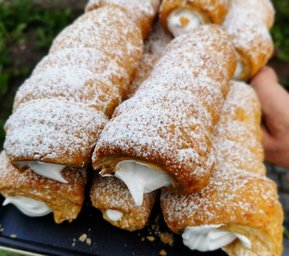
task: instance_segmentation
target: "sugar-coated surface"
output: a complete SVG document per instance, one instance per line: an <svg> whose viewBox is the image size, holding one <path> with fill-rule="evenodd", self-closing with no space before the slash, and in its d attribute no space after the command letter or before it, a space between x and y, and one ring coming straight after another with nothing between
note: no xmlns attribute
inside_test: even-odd
<svg viewBox="0 0 289 256"><path fill-rule="evenodd" d="M82 165L86 164L87 160L87 155L93 148L99 132L107 121L106 116L101 112L82 104L63 101L55 99L44 99L32 101L19 107L15 113L9 118L5 126L7 134L4 146L8 155L14 158L20 158L24 156L32 158L37 161L47 158L53 159L62 156L64 161L71 162L76 154L83 157L83 161Z"/></svg>
<svg viewBox="0 0 289 256"><path fill-rule="evenodd" d="M64 100L72 102L81 102L87 105L103 111L106 115L112 103L113 107L121 101L117 96L118 94L111 89L111 86L104 84L105 76L110 76L113 74L108 74L102 73L103 76L98 76L93 72L83 68L77 68L72 65L70 66L57 67L51 68L46 68L41 72L37 73L30 78L26 80L24 84L19 89L16 95L14 103L14 112L19 105L35 99L54 98L60 98L60 100Z"/></svg>
<svg viewBox="0 0 289 256"><path fill-rule="evenodd" d="M186 225L195 226L207 224L231 224L236 222L240 224L249 221L249 218L244 218L244 216L250 216L257 212L265 216L266 213L261 208L256 210L256 206L261 204L264 200L268 202L268 205L276 203L277 199L276 187L274 183L268 179L239 169L232 168L219 170L213 173L208 185L199 193L194 193L187 195L179 195L167 190L162 193L161 199L166 218L166 222L180 230L184 229ZM258 225L258 223L252 223L252 225ZM258 182L258 186L253 184Z"/></svg>
<svg viewBox="0 0 289 256"><path fill-rule="evenodd" d="M247 0L233 0L231 3L230 9L224 22L223 26L230 35L232 35L233 41L236 48L242 56L250 59L246 60L252 65L250 75L254 75L269 59L273 50L273 43L268 28L272 26L274 18L274 11L271 2L268 0L259 0L255 1Z"/></svg>
<svg viewBox="0 0 289 256"><path fill-rule="evenodd" d="M223 20L228 11L230 0L195 0L191 1L185 0L163 0L160 10L160 15L161 21L164 27L169 30L167 23L171 14L175 11L179 11L183 8L190 9L194 12L198 13L198 15L202 17L202 20L206 23L220 24Z"/></svg>
<svg viewBox="0 0 289 256"><path fill-rule="evenodd" d="M130 11L130 13L134 15L136 19L142 19L147 16L153 16L156 12L159 5L160 0L141 0L143 1L135 0L89 0L88 5L87 3L86 9L91 9L96 8L103 5L112 4L118 5L125 8L126 10Z"/></svg>
<svg viewBox="0 0 289 256"><path fill-rule="evenodd" d="M252 88L245 84L240 82L232 82L228 97L224 105L220 121L216 129L214 143L217 157L216 166L216 171L213 173L208 185L199 193L194 193L187 195L177 195L176 193L168 191L163 191L161 199L166 220L168 224L176 229L181 230L187 225L194 226L209 224L225 224L237 221L239 223L249 221L245 218L240 220L238 216L245 216L253 215L257 212L262 213L263 208L256 208L264 200L268 200L268 204L277 202L277 198L276 187L273 182L264 177L265 171L263 163L263 159L259 155L263 155L261 139L258 135L260 127L260 105L256 94ZM253 133L255 137L254 144L248 144L253 148L259 148L262 154L256 154L248 145L245 141L251 139L246 135ZM236 126L239 126L243 133L237 131L238 136L230 136ZM232 132L226 133L223 130L224 126Z"/></svg>
<svg viewBox="0 0 289 256"><path fill-rule="evenodd" d="M103 52L109 56L121 60L123 66L129 68L127 69L136 68L143 49L143 45L140 28L127 14L125 10L116 6L106 6L87 13L80 17L76 21L61 32L55 39L51 47L50 52L55 52L61 49L70 48L92 48Z"/></svg>
<svg viewBox="0 0 289 256"><path fill-rule="evenodd" d="M79 167L83 167L89 163L92 150L100 132L116 107L127 94L130 83L143 51L143 41L140 28L124 9L115 5L108 5L83 15L59 34L54 41L49 53L36 67L30 79L26 80L15 97L14 112L7 122L5 127L7 135L4 147L10 159L14 163L18 161L39 161Z"/></svg>
<svg viewBox="0 0 289 256"><path fill-rule="evenodd" d="M137 206L134 201L129 191L124 183L118 179L114 177L98 177L94 179L90 194L91 199L93 206L101 210L104 214L104 218L110 222L114 225L120 228L132 231L140 229L144 227L147 222L149 217L156 198L156 193L152 192L144 195L144 199L141 206ZM105 211L109 209L112 210L117 210L123 214L122 218L118 221L114 222L107 217Z"/></svg>
<svg viewBox="0 0 289 256"><path fill-rule="evenodd" d="M211 151L211 138L217 115L219 115L225 96L229 87L229 83L235 63L234 52L226 34L219 28L214 26L204 26L191 35L184 35L174 40L165 50L164 54L155 66L150 77L143 84L133 97L122 104L116 111L113 118L104 129L97 144L94 157L95 161L100 160L103 155L117 154L140 158L162 165L166 170L170 170L172 176L177 179L183 180L187 177L194 181L198 177L206 176L211 171L201 168L207 160ZM215 93L206 94L211 88Z"/></svg>
<svg viewBox="0 0 289 256"><path fill-rule="evenodd" d="M75 48L67 48L50 54L41 60L33 71L33 75L41 75L45 80L45 75L49 73L44 73L46 69L67 67L73 72L75 68L84 69L91 72L96 76L98 80L107 85L116 92L116 95L118 95L123 87L128 83L129 79L129 75L124 67L124 66L118 64L121 60L111 57L106 54L101 50L92 49L88 48L81 49Z"/></svg>
<svg viewBox="0 0 289 256"><path fill-rule="evenodd" d="M53 211L56 222L59 223L65 220L71 221L76 218L82 206L84 199L84 193L87 177L85 169L67 168L62 171L62 174L68 182L66 184L60 183L36 174L32 171L28 169L22 172L19 171L12 166L7 155L6 155L4 151L0 153L0 193L5 196L7 195L12 196L24 196L46 203Z"/></svg>

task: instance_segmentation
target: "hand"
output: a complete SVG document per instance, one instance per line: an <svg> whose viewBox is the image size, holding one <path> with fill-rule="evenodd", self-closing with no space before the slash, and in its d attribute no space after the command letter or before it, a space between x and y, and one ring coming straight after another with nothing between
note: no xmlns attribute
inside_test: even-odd
<svg viewBox="0 0 289 256"><path fill-rule="evenodd" d="M250 83L257 93L262 106L263 118L262 128L263 130L263 141L265 152L265 160L284 167L289 167L289 95L285 89L279 84L277 76L274 70L269 67L264 67Z"/></svg>

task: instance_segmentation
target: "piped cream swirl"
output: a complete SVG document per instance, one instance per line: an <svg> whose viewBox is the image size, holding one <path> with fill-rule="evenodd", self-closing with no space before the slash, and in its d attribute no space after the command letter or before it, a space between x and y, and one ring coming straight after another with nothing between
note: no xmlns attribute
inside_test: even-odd
<svg viewBox="0 0 289 256"><path fill-rule="evenodd" d="M37 201L33 199L21 196L6 196L6 197L3 203L3 207L9 204L13 204L15 206L24 214L31 217L41 217L47 215L53 211L45 204L45 203Z"/></svg>
<svg viewBox="0 0 289 256"><path fill-rule="evenodd" d="M193 31L204 23L203 19L200 14L188 8L183 7L185 8L180 8L172 12L168 17L167 21L170 32L176 37L185 34L193 32Z"/></svg>
<svg viewBox="0 0 289 256"><path fill-rule="evenodd" d="M107 209L105 212L105 214L109 220L115 222L121 220L123 216L123 213L117 210Z"/></svg>
<svg viewBox="0 0 289 256"><path fill-rule="evenodd" d="M121 161L116 167L115 176L124 182L128 188L134 200L135 204L139 206L142 205L143 199L143 194L149 193L158 189L162 187L168 186L172 184L170 177L164 173L153 169L146 165L138 162L132 161Z"/></svg>
<svg viewBox="0 0 289 256"><path fill-rule="evenodd" d="M236 233L219 229L222 225L201 225L203 226L189 227L186 228L182 235L183 243L192 250L197 250L203 252L209 251L213 251L221 248L231 243L236 239L240 240L246 248L251 248L251 242L246 236Z"/></svg>
<svg viewBox="0 0 289 256"><path fill-rule="evenodd" d="M17 164L21 169L21 166L24 166L31 169L32 171L41 176L57 181L63 183L68 183L63 177L61 171L67 166L63 165L48 163L32 161L23 161L21 162L17 162Z"/></svg>

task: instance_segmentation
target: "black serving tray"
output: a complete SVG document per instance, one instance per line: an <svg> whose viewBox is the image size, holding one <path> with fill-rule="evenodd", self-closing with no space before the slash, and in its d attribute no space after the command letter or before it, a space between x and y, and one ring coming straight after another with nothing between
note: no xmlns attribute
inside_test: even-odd
<svg viewBox="0 0 289 256"><path fill-rule="evenodd" d="M160 211L157 206L153 211L150 222L146 228L141 231L133 232L123 231L112 226L102 219L101 213L96 209L91 206L89 201L87 201L77 220L72 223L65 223L58 225L54 223L52 214L39 218L29 218L18 211L14 206L10 205L4 207L0 206L0 229L5 229L0 234L0 247L5 248L10 248L27 252L44 255L67 256L95 255L106 256L116 255L119 256L127 256L131 255L138 256L142 256L159 255L160 250L165 250L168 255L189 256L208 255L223 256L226 254L220 250L212 253L201 253L196 251L192 251L185 247L182 243L181 237L174 235L175 240L173 246L165 245L153 231L151 227ZM85 242L80 242L79 237L84 234L92 240L90 245ZM161 232L169 232L162 220L160 220L159 225ZM147 240L146 236L152 236L156 238L153 242ZM4 199L0 196L0 205Z"/></svg>

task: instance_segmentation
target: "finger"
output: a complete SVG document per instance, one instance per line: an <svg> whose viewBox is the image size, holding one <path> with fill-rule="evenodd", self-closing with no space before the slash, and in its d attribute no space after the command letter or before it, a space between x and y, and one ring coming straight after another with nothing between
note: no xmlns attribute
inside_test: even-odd
<svg viewBox="0 0 289 256"><path fill-rule="evenodd" d="M277 133L281 127L279 125L284 123L284 120L288 120L289 114L284 110L288 108L289 97L288 94L283 87L278 84L276 74L273 69L267 67L262 69L260 73L252 80L251 84L254 88L258 96L262 106L264 120L268 129L271 134L277 134Z"/></svg>

